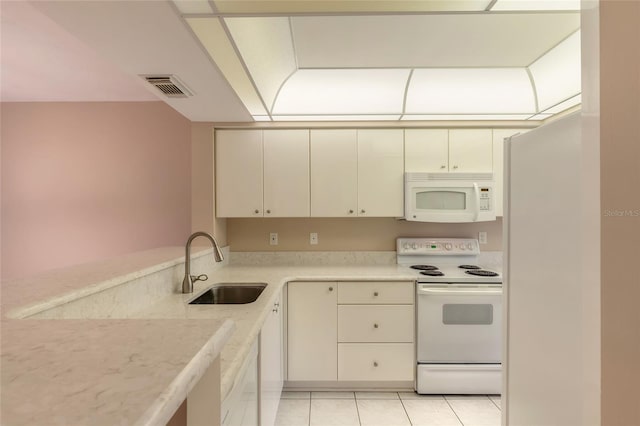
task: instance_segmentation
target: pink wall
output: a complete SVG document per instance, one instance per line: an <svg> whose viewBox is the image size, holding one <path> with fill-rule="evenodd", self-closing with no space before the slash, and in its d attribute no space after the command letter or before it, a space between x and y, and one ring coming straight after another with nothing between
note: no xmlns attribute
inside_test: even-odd
<svg viewBox="0 0 640 426"><path fill-rule="evenodd" d="M97 260L135 251L166 245L182 245L190 232L190 142L191 122L162 102L108 103L1 103L2 177L2 279L32 275L47 270Z"/></svg>

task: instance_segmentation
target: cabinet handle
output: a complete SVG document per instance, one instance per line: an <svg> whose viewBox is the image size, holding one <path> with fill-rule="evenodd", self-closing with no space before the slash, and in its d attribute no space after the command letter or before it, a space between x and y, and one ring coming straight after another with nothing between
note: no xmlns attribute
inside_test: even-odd
<svg viewBox="0 0 640 426"><path fill-rule="evenodd" d="M277 313L278 313L278 308L277 307L273 309L272 312Z"/></svg>
<svg viewBox="0 0 640 426"><path fill-rule="evenodd" d="M330 292L333 291L333 287L329 287L329 290Z"/></svg>
<svg viewBox="0 0 640 426"><path fill-rule="evenodd" d="M266 213L269 214L272 212L270 210L266 210Z"/></svg>
<svg viewBox="0 0 640 426"><path fill-rule="evenodd" d="M442 169L446 169L446 165L441 165L440 169L441 168Z"/></svg>
<svg viewBox="0 0 640 426"><path fill-rule="evenodd" d="M350 209L349 212L349 214L353 214L354 212L355 211Z"/></svg>
<svg viewBox="0 0 640 426"><path fill-rule="evenodd" d="M373 364L374 367L378 367L378 362L374 361Z"/></svg>
<svg viewBox="0 0 640 426"><path fill-rule="evenodd" d="M454 164L453 169L458 169L458 167L459 166L455 165Z"/></svg>
<svg viewBox="0 0 640 426"><path fill-rule="evenodd" d="M380 327L379 326L376 322L374 325L375 330L376 329Z"/></svg>
<svg viewBox="0 0 640 426"><path fill-rule="evenodd" d="M374 292L373 294L376 298L379 294L378 292Z"/></svg>
<svg viewBox="0 0 640 426"><path fill-rule="evenodd" d="M279 303L277 301L275 304L274 302L274 307L277 307L275 308L279 307Z"/></svg>
<svg viewBox="0 0 640 426"><path fill-rule="evenodd" d="M258 214L259 212L259 210L257 209L253 211L255 212L253 213Z"/></svg>
<svg viewBox="0 0 640 426"><path fill-rule="evenodd" d="M364 209L363 210L362 208L360 212L364 214L365 213L366 213Z"/></svg>

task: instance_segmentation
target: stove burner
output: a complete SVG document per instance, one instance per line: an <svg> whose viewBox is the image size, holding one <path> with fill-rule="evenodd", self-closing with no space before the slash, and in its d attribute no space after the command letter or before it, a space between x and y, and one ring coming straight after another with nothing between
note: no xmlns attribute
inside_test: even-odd
<svg viewBox="0 0 640 426"><path fill-rule="evenodd" d="M481 269L479 266L475 265L461 265L457 267L459 268L469 270L477 270Z"/></svg>
<svg viewBox="0 0 640 426"><path fill-rule="evenodd" d="M486 270L468 270L464 272L467 274L479 276L498 276L499 274L495 272Z"/></svg>
<svg viewBox="0 0 640 426"><path fill-rule="evenodd" d="M444 273L438 270L424 270L420 272L420 274L430 276L444 276Z"/></svg>
<svg viewBox="0 0 640 426"><path fill-rule="evenodd" d="M418 270L427 271L431 271L438 270L438 268L434 266L430 265L414 265L410 266L410 268Z"/></svg>

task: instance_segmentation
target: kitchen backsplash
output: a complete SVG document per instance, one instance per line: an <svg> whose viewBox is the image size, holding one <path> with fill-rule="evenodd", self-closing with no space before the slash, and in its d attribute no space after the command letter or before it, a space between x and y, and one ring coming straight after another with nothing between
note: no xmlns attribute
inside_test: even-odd
<svg viewBox="0 0 640 426"><path fill-rule="evenodd" d="M310 266L318 265L391 265L396 263L396 251L378 251L372 252L350 251L335 251L327 252L311 251L278 252L272 251L270 252L233 252L230 261L230 265L273 266L300 265Z"/></svg>
<svg viewBox="0 0 640 426"><path fill-rule="evenodd" d="M502 217L495 221L476 223L456 223L452 224L412 222L390 218L257 218L227 219L227 241L233 252L304 252L308 251L319 252L395 252L397 237L429 237L478 238L478 232L487 232L487 243L480 246L481 251L494 251L498 252L502 250ZM270 233L278 233L278 245L269 245ZM318 244L310 245L310 233L318 233Z"/></svg>

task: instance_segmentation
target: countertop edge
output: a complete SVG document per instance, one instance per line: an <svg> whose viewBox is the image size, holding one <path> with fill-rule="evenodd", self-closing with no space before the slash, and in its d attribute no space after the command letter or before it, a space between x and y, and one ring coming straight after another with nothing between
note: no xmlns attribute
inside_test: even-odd
<svg viewBox="0 0 640 426"><path fill-rule="evenodd" d="M149 426L162 424L166 424L171 418L206 371L214 361L221 353L224 346L228 341L232 335L235 328L235 324L232 320L226 319L220 327L194 356L180 373L176 376L174 380L135 423L136 426Z"/></svg>

